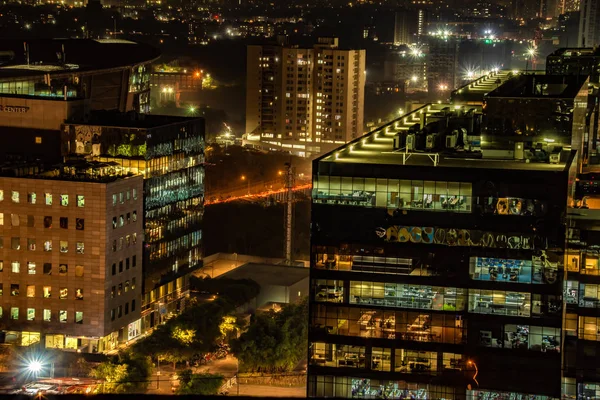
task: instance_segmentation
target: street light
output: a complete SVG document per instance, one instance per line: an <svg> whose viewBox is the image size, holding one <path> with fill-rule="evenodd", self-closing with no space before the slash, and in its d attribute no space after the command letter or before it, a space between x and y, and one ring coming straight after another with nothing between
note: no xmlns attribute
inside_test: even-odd
<svg viewBox="0 0 600 400"><path fill-rule="evenodd" d="M470 365L472 365L475 369L475 373L472 378L473 380L477 385L478 388L479 386L479 384L476 378L478 374L478 368L475 362L471 360L468 360L467 364Z"/></svg>
<svg viewBox="0 0 600 400"><path fill-rule="evenodd" d="M526 68L525 70L527 74L529 62L529 58L531 59L532 67L533 67L534 56L535 57L537 53L537 51L535 47L532 47L527 50L527 53L530 57L526 59Z"/></svg>
<svg viewBox="0 0 600 400"><path fill-rule="evenodd" d="M245 175L242 175L241 178L242 181L246 181L247 183L247 192L248 196L250 194L249 183L249 179L247 179Z"/></svg>
<svg viewBox="0 0 600 400"><path fill-rule="evenodd" d="M38 374L41 370L42 368L42 364L40 361L34 360L29 363L28 368L29 371L34 374Z"/></svg>

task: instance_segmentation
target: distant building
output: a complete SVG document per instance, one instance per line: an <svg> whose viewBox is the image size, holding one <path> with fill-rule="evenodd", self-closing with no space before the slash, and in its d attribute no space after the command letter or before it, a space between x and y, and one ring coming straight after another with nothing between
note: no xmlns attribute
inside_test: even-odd
<svg viewBox="0 0 600 400"><path fill-rule="evenodd" d="M578 44L579 47L589 47L600 46L600 3L596 0L581 0L580 9L579 39Z"/></svg>
<svg viewBox="0 0 600 400"><path fill-rule="evenodd" d="M246 144L291 152L303 156L319 153L362 135L365 75L365 50L339 50L337 39L321 39L312 49L283 45L248 46L247 65L246 122Z"/></svg>
<svg viewBox="0 0 600 400"><path fill-rule="evenodd" d="M412 43L411 39L410 30L410 24L415 22L411 18L412 16L410 12L405 10L395 12L394 40L394 45L408 44Z"/></svg>
<svg viewBox="0 0 600 400"><path fill-rule="evenodd" d="M202 70L193 68L155 66L150 75L151 99L151 103L158 106L173 102L177 107L183 102L197 102L199 93L202 89L204 74Z"/></svg>
<svg viewBox="0 0 600 400"><path fill-rule="evenodd" d="M458 62L459 40L451 37L447 38L431 38L429 42L429 50L427 56L427 67L428 89L431 96L437 96L446 97L447 94L458 85L459 81L458 72Z"/></svg>
<svg viewBox="0 0 600 400"><path fill-rule="evenodd" d="M3 212L0 216L0 318L5 331L0 332L0 342L26 346L41 342L43 347L93 352L115 349L119 343L132 339L141 333L143 232L143 188L141 175L133 176L108 163L66 162L58 168L39 173L37 166L23 165L13 169L5 168L0 179L0 202Z"/></svg>

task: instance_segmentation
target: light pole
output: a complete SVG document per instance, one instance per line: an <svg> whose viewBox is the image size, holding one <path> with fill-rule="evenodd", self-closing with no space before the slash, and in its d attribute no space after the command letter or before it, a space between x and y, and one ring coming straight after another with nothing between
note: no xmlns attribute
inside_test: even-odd
<svg viewBox="0 0 600 400"><path fill-rule="evenodd" d="M247 192L248 196L250 194L249 183L249 179L244 175L242 175L241 178L242 181L246 181L247 183Z"/></svg>
<svg viewBox="0 0 600 400"><path fill-rule="evenodd" d="M525 71L527 74L529 63L529 59L531 59L532 67L533 69L534 63L533 65L534 58L536 54L536 50L535 47L532 47L527 50L527 54L529 55L529 58L526 58L526 67Z"/></svg>
<svg viewBox="0 0 600 400"><path fill-rule="evenodd" d="M479 384L476 378L478 374L478 368L475 362L471 360L468 360L468 365L472 365L475 369L475 373L472 378L473 380L477 385L478 388L479 386Z"/></svg>

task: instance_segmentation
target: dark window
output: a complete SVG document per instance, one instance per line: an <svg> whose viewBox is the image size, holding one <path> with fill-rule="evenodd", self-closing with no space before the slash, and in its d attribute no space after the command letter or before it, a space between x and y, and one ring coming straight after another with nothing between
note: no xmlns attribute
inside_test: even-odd
<svg viewBox="0 0 600 400"><path fill-rule="evenodd" d="M128 315L129 311L129 303L126 303L125 306L125 315Z"/></svg>
<svg viewBox="0 0 600 400"><path fill-rule="evenodd" d="M113 217L112 223L113 229L116 229L117 227L117 217Z"/></svg>
<svg viewBox="0 0 600 400"><path fill-rule="evenodd" d="M43 273L49 275L53 274L52 273L52 264L50 263L44 263L43 266Z"/></svg>
<svg viewBox="0 0 600 400"><path fill-rule="evenodd" d="M113 276L116 275L116 265L114 262L112 265L112 274Z"/></svg>
<svg viewBox="0 0 600 400"><path fill-rule="evenodd" d="M79 230L84 230L84 219L82 218L76 218L76 229Z"/></svg>
<svg viewBox="0 0 600 400"><path fill-rule="evenodd" d="M129 270L130 266L130 260L128 257L125 261L125 266L126 270Z"/></svg>
<svg viewBox="0 0 600 400"><path fill-rule="evenodd" d="M47 228L51 228L52 226L52 217L50 216L45 216L44 219L44 227Z"/></svg>
<svg viewBox="0 0 600 400"><path fill-rule="evenodd" d="M60 217L59 224L60 222L60 227L63 229L68 229L68 218L66 217Z"/></svg>
<svg viewBox="0 0 600 400"><path fill-rule="evenodd" d="M110 314L111 316L111 321L114 321L115 319L115 309L112 309Z"/></svg>
<svg viewBox="0 0 600 400"><path fill-rule="evenodd" d="M134 300L136 299L132 300L131 305L131 311L134 312L136 307L136 300Z"/></svg>
<svg viewBox="0 0 600 400"><path fill-rule="evenodd" d="M123 271L123 261L121 261L123 260L119 261L119 273L122 273Z"/></svg>
<svg viewBox="0 0 600 400"><path fill-rule="evenodd" d="M118 318L121 318L122 316L122 306L118 306Z"/></svg>
<svg viewBox="0 0 600 400"><path fill-rule="evenodd" d="M132 258L132 267L136 267L136 255L133 255Z"/></svg>

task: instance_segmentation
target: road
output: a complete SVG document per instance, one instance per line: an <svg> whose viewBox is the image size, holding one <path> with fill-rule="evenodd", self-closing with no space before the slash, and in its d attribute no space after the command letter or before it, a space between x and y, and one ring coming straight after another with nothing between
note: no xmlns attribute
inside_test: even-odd
<svg viewBox="0 0 600 400"><path fill-rule="evenodd" d="M237 195L229 195L227 197L205 196L210 200L206 200L204 204L209 205L229 202L241 200L252 200L265 197L272 196L279 194L285 193L287 189L283 188L276 190L264 190L260 192L255 192L251 194L241 192ZM309 189L311 188L312 184L305 184L301 185L297 185L293 187L292 191L299 191Z"/></svg>

